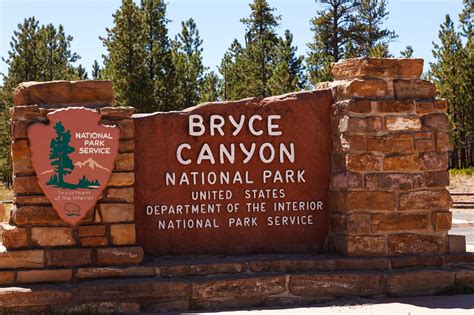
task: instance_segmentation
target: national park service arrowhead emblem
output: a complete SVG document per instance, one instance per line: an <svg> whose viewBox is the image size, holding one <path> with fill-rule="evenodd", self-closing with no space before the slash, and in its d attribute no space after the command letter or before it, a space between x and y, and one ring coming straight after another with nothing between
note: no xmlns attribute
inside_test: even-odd
<svg viewBox="0 0 474 315"><path fill-rule="evenodd" d="M40 186L63 221L75 226L92 209L108 182L114 166L119 144L119 128L111 126L106 126L99 124L100 114L94 110L83 108L68 108L54 111L48 114L49 124L35 123L28 128L28 135L32 157L32 162Z"/></svg>

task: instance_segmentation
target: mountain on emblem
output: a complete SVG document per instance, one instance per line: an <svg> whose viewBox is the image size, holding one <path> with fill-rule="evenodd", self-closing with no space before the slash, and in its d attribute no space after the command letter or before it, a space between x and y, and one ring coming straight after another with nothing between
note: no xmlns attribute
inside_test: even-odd
<svg viewBox="0 0 474 315"><path fill-rule="evenodd" d="M70 107L66 109L60 109L48 114L49 124L35 123L28 128L28 134L32 155L32 163L37 175L38 183L62 219L73 225L77 224L93 207L104 189L115 166L115 159L118 151L119 129L114 126L99 125L100 115L96 110L91 109Z"/></svg>
<svg viewBox="0 0 474 315"><path fill-rule="evenodd" d="M91 169L100 169L110 172L110 170L104 167L98 163L98 162L91 158L88 159L82 162L80 161L74 163L74 165L79 167L80 168L84 167L88 167Z"/></svg>

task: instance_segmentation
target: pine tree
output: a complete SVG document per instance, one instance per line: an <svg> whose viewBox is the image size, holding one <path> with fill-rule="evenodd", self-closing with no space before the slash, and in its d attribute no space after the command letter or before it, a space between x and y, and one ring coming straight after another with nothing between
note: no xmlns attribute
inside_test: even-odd
<svg viewBox="0 0 474 315"><path fill-rule="evenodd" d="M445 21L441 26L439 33L440 44L433 43L434 47L433 52L436 62L430 63L432 76L437 88L438 97L445 98L448 102L448 114L450 121L450 141L454 148L453 156L451 158L451 166L456 168L459 167L466 167L468 163L467 159L472 160L466 152L466 148L471 146L472 137L472 124L471 120L473 104L472 103L472 81L468 81L468 77L466 73L471 72L471 80L472 78L472 69L466 68L466 47L463 47L460 33L455 30L454 23L448 14L446 16Z"/></svg>
<svg viewBox="0 0 474 315"><path fill-rule="evenodd" d="M117 106L135 106L139 112L144 112L149 111L148 105L150 88L152 84L145 67L144 62L146 56L144 43L145 41L143 21L142 15L137 5L131 0L123 0L121 6L113 16L114 20L114 25L111 29L107 28L107 37L102 39L104 45L108 51L108 55L104 57L104 76L112 80L116 97L115 100Z"/></svg>
<svg viewBox="0 0 474 315"><path fill-rule="evenodd" d="M377 44L369 49L367 56L369 57L380 58L390 58L394 56L389 52L388 44L380 43Z"/></svg>
<svg viewBox="0 0 474 315"><path fill-rule="evenodd" d="M382 28L383 23L387 19L389 12L386 10L387 0L359 0L360 4L356 6L356 13L354 17L353 33L355 50L352 52L357 56L389 57L388 43L392 41L398 37L394 31Z"/></svg>
<svg viewBox="0 0 474 315"><path fill-rule="evenodd" d="M309 79L312 85L322 81L328 81L331 79L330 66L330 62L336 62L344 56L344 47L350 43L353 36L354 20L353 13L358 4L358 1L348 0L316 0L324 5L324 9L317 11L317 15L311 21L311 29L314 33L313 41L308 44L309 51L307 61L306 59Z"/></svg>
<svg viewBox="0 0 474 315"><path fill-rule="evenodd" d="M205 75L202 84L200 88L200 98L199 103L207 102L211 102L219 100L218 89L220 81L218 75L214 72L212 71L206 74Z"/></svg>
<svg viewBox="0 0 474 315"><path fill-rule="evenodd" d="M1 58L8 66L8 72L4 77L3 87L0 92L0 102L1 106L0 119L0 123L2 130L0 132L0 172L6 182L11 182L11 176L12 172L10 150L10 141L8 133L8 110L12 103L12 97L14 88L22 82L29 81L56 80L74 80L84 78L85 73L82 67L75 68L74 63L79 59L79 55L71 51L70 44L73 38L65 34L64 28L60 25L57 28L51 24L44 26L40 26L38 21L33 17L25 19L23 23L18 25L18 29L14 31L10 44L11 48L8 52L8 58Z"/></svg>
<svg viewBox="0 0 474 315"><path fill-rule="evenodd" d="M155 110L167 111L173 109L175 94L175 70L172 57L170 38L169 40L167 25L169 21L166 17L166 4L164 0L142 0L140 8L142 13L144 22L145 44L145 67L148 74L148 78L152 85L150 89L151 94L148 96L150 105L145 109L150 112Z"/></svg>
<svg viewBox="0 0 474 315"><path fill-rule="evenodd" d="M302 90L305 86L305 81L303 73L303 64L304 57L296 55L297 47L293 46L293 36L289 30L285 30L284 38L279 38L274 59L274 67L273 74L269 81L269 86L272 94L282 94Z"/></svg>
<svg viewBox="0 0 474 315"><path fill-rule="evenodd" d="M276 33L276 29L279 25L280 16L273 15L275 8L270 7L266 0L255 0L249 5L251 9L251 15L247 18L241 19L241 21L246 27L246 48L244 53L246 69L246 79L245 84L246 88L243 96L255 96L264 97L272 94L268 84L269 80L272 75L272 66L275 53L275 47L278 43L278 37Z"/></svg>
<svg viewBox="0 0 474 315"><path fill-rule="evenodd" d="M73 53L70 48L70 44L74 37L65 35L63 26L61 24L57 29L53 24L49 24L41 27L38 32L39 39L37 49L40 60L42 60L39 77L41 81L47 81L63 79L76 79L81 77L85 71L81 72L81 69L75 69L71 64L77 61L80 57L77 53Z"/></svg>
<svg viewBox="0 0 474 315"><path fill-rule="evenodd" d="M57 122L54 126L56 133L56 137L51 140L50 146L50 150L49 159L51 160L51 164L54 168L54 174L48 183L63 188L67 188L67 184L64 180L64 176L71 173L75 166L69 156L75 149L69 145L71 137L70 130L66 130L61 122Z"/></svg>
<svg viewBox="0 0 474 315"><path fill-rule="evenodd" d="M202 41L199 35L199 32L193 19L182 22L182 30L176 37L172 44L173 57L173 61L176 71L176 95L175 102L178 109L182 109L188 107L198 104L200 97L200 90L203 79L205 68L202 62Z"/></svg>
<svg viewBox="0 0 474 315"><path fill-rule="evenodd" d="M406 58L412 58L413 56L414 51L411 45L407 45L409 46L406 46L405 50L401 51L400 53L401 57Z"/></svg>
<svg viewBox="0 0 474 315"><path fill-rule="evenodd" d="M236 100L244 97L246 80L245 71L245 66L244 49L237 39L234 39L230 47L223 57L219 70L222 77L219 88L219 95L222 100Z"/></svg>
<svg viewBox="0 0 474 315"><path fill-rule="evenodd" d="M94 60L94 62L92 66L92 78L95 80L100 80L102 77L102 70L99 65L97 61L98 60Z"/></svg>

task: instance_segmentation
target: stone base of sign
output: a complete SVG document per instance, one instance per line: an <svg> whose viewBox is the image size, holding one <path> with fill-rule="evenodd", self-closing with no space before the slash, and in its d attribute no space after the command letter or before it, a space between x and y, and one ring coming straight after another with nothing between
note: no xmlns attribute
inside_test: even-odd
<svg viewBox="0 0 474 315"><path fill-rule="evenodd" d="M293 256L209 257L164 258L145 262L142 266L122 267L80 267L72 269L48 270L26 269L14 273L7 271L0 273L2 283L13 287L0 288L0 310L5 311L132 312L152 312L218 310L248 307L298 306L327 302L339 297L366 297L403 296L449 292L454 288L474 288L474 253L454 255L419 255L379 258L352 258L337 256ZM50 282L68 282L72 275L74 285Z"/></svg>

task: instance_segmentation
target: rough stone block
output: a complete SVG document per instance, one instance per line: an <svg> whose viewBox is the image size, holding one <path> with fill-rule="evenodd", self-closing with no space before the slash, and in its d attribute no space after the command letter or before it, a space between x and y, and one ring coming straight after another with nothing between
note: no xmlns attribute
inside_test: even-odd
<svg viewBox="0 0 474 315"><path fill-rule="evenodd" d="M343 258L337 260L338 270L388 270L390 267L390 260L386 258L370 258L372 259L364 258Z"/></svg>
<svg viewBox="0 0 474 315"><path fill-rule="evenodd" d="M88 237L80 238L80 242L81 246L86 247L101 247L106 246L108 245L108 241L106 237L104 236L97 236L93 237Z"/></svg>
<svg viewBox="0 0 474 315"><path fill-rule="evenodd" d="M454 281L454 272L450 271L434 270L419 270L417 271L399 272L399 273L388 275L387 282L387 289L389 294L406 295L413 293L427 293L425 292L434 293L453 285Z"/></svg>
<svg viewBox="0 0 474 315"><path fill-rule="evenodd" d="M456 270L455 278L457 283L459 283L468 286L472 288L474 287L474 270L470 269L462 269L460 270Z"/></svg>
<svg viewBox="0 0 474 315"><path fill-rule="evenodd" d="M33 244L37 246L71 246L75 244L75 241L73 236L72 229L68 228L56 227L33 227L31 230L31 239Z"/></svg>
<svg viewBox="0 0 474 315"><path fill-rule="evenodd" d="M434 98L436 91L435 86L432 82L424 80L401 80L397 79L393 81L394 87L394 93L396 98L399 99L412 98L429 99Z"/></svg>
<svg viewBox="0 0 474 315"><path fill-rule="evenodd" d="M143 249L140 247L112 247L108 248L97 248L97 263L101 265L113 265L132 264L136 264L140 263L143 259Z"/></svg>
<svg viewBox="0 0 474 315"><path fill-rule="evenodd" d="M448 153L446 152L426 152L421 154L420 161L421 169L424 170L447 170L448 166Z"/></svg>
<svg viewBox="0 0 474 315"><path fill-rule="evenodd" d="M389 88L386 81L379 79L354 79L349 81L337 81L332 84L336 87L336 95L338 100L350 99L355 97L366 98L385 98L393 95L392 91Z"/></svg>
<svg viewBox="0 0 474 315"><path fill-rule="evenodd" d="M14 140L24 139L28 139L27 131L28 127L33 121L31 120L16 120L11 122L11 138Z"/></svg>
<svg viewBox="0 0 474 315"><path fill-rule="evenodd" d="M132 116L135 111L135 107L101 107L103 108L100 108L101 119L117 120L129 118Z"/></svg>
<svg viewBox="0 0 474 315"><path fill-rule="evenodd" d="M224 278L211 281L208 280L204 281L196 280L191 283L191 297L194 299L215 299L220 298L254 296L258 295L262 296L275 295L280 294L286 291L286 276L257 276L259 277L237 278Z"/></svg>
<svg viewBox="0 0 474 315"><path fill-rule="evenodd" d="M402 193L399 196L399 210L422 209L449 209L452 204L452 200L449 191L444 189L442 190L424 190Z"/></svg>
<svg viewBox="0 0 474 315"><path fill-rule="evenodd" d="M17 227L6 224L1 224L0 228L2 232L2 238L3 244L7 249L17 248L28 247L28 232L26 228Z"/></svg>
<svg viewBox="0 0 474 315"><path fill-rule="evenodd" d="M37 178L36 176L14 176L13 179L13 188L16 194L25 195L41 195L44 193L38 183Z"/></svg>
<svg viewBox="0 0 474 315"><path fill-rule="evenodd" d="M408 113L412 112L414 108L414 104L413 100L381 100L377 101L377 108L378 112L383 113Z"/></svg>
<svg viewBox="0 0 474 315"><path fill-rule="evenodd" d="M416 150L421 151L430 151L434 150L434 143L432 139L418 139L416 140L415 141L415 146Z"/></svg>
<svg viewBox="0 0 474 315"><path fill-rule="evenodd" d="M31 195L18 195L14 197L14 199L15 203L19 206L26 205L44 205L51 206L51 204L48 198L44 195L35 195L37 196Z"/></svg>
<svg viewBox="0 0 474 315"><path fill-rule="evenodd" d="M385 136L373 137L368 137L368 151L375 151L387 153L398 152L409 152L413 151L413 135L409 134L390 134Z"/></svg>
<svg viewBox="0 0 474 315"><path fill-rule="evenodd" d="M29 146L29 140L14 140L12 143L12 155L13 173L16 175L30 175L35 173L35 172L31 163L31 152Z"/></svg>
<svg viewBox="0 0 474 315"><path fill-rule="evenodd" d="M422 117L422 121L423 127L428 129L442 131L448 131L449 127L449 124L447 115L443 113L434 113L436 114L432 114L426 115Z"/></svg>
<svg viewBox="0 0 474 315"><path fill-rule="evenodd" d="M337 80L356 78L392 78L415 79L419 78L421 76L423 68L423 59L409 58L374 58L362 57L343 60L332 64L332 73L336 81Z"/></svg>
<svg viewBox="0 0 474 315"><path fill-rule="evenodd" d="M386 214L374 214L371 219L372 221L371 230L373 233L391 231L416 230L423 230L428 228L430 221L428 213L413 213L409 214L397 213L388 213Z"/></svg>
<svg viewBox="0 0 474 315"><path fill-rule="evenodd" d="M100 209L102 220L105 222L130 222L134 220L134 204L115 203L111 204L100 204Z"/></svg>
<svg viewBox="0 0 474 315"><path fill-rule="evenodd" d="M446 111L448 107L448 103L446 99L435 99L433 103L433 107L435 110Z"/></svg>
<svg viewBox="0 0 474 315"><path fill-rule="evenodd" d="M74 295L70 290L63 288L54 289L52 288L39 288L35 289L16 287L10 287L6 288L0 288L0 307L6 308L35 306L64 304L69 303L73 300Z"/></svg>
<svg viewBox="0 0 474 315"><path fill-rule="evenodd" d="M449 149L449 137L447 132L436 132L436 151L441 152L447 152Z"/></svg>
<svg viewBox="0 0 474 315"><path fill-rule="evenodd" d="M133 172L121 172L119 173L112 173L112 174L107 185L109 187L118 187L129 186L133 186L133 185L135 181Z"/></svg>
<svg viewBox="0 0 474 315"><path fill-rule="evenodd" d="M420 130L422 126L422 124L420 118L416 116L389 116L385 118L385 125L387 130L390 131L413 131Z"/></svg>
<svg viewBox="0 0 474 315"><path fill-rule="evenodd" d="M447 252L447 247L446 240L436 236L425 235L421 235L405 233L399 234L393 234L388 236L388 246L389 254L395 255L404 254L410 254L433 253L443 254Z"/></svg>
<svg viewBox="0 0 474 315"><path fill-rule="evenodd" d="M318 271L322 271L337 270L337 265L336 260L332 259L319 259L315 257L306 259L305 258L287 259L272 259L252 260L248 262L249 269L254 272L279 272L290 273L299 272Z"/></svg>
<svg viewBox="0 0 474 315"><path fill-rule="evenodd" d="M339 273L335 274L326 274L292 275L288 286L291 294L299 296L369 296L383 294L384 292L384 276L381 274L369 273L371 274L355 273Z"/></svg>
<svg viewBox="0 0 474 315"><path fill-rule="evenodd" d="M133 139L134 137L134 123L132 119L124 119L126 120L121 120L117 122L117 124L120 129L120 140L126 140Z"/></svg>
<svg viewBox="0 0 474 315"><path fill-rule="evenodd" d="M20 283L28 283L49 282L66 282L72 280L72 269L56 269L54 270L32 270L18 271L16 281Z"/></svg>
<svg viewBox="0 0 474 315"><path fill-rule="evenodd" d="M432 220L433 228L435 231L439 231L448 230L451 228L452 218L452 213L449 211L445 211L441 212L433 212L432 215Z"/></svg>
<svg viewBox="0 0 474 315"><path fill-rule="evenodd" d="M383 118L375 116L368 117L364 118L351 117L347 119L347 124L341 124L339 130L341 132L361 132L366 133L377 132L383 130Z"/></svg>
<svg viewBox="0 0 474 315"><path fill-rule="evenodd" d="M189 297L189 283L182 280L169 280L161 279L157 280L153 279L142 279L139 281L132 281L124 279L124 280L107 281L99 282L101 281L86 282L78 285L78 294L77 296L80 301L94 301L113 300L120 296L121 299L143 298L150 297L154 300L158 298L162 298L166 299L180 297Z"/></svg>
<svg viewBox="0 0 474 315"><path fill-rule="evenodd" d="M384 255L386 251L385 240L385 236L374 236L366 235L364 236L334 236L332 245L330 244L337 253L344 254L350 256L379 256Z"/></svg>
<svg viewBox="0 0 474 315"><path fill-rule="evenodd" d="M134 140L121 140L120 142L119 140L119 145L118 152L120 153L133 152L134 150Z"/></svg>
<svg viewBox="0 0 474 315"><path fill-rule="evenodd" d="M346 158L347 169L351 171L380 171L382 164L382 157L377 155L361 153L362 154L348 154Z"/></svg>
<svg viewBox="0 0 474 315"><path fill-rule="evenodd" d="M448 235L448 253L453 254L466 253L466 242L465 235Z"/></svg>
<svg viewBox="0 0 474 315"><path fill-rule="evenodd" d="M156 273L164 277L181 277L198 276L222 274L235 274L243 272L246 268L243 262L239 262L231 261L227 262L217 261L202 262L189 260L191 261L184 263L173 263L164 261L164 262L158 264L156 268L157 269Z"/></svg>
<svg viewBox="0 0 474 315"><path fill-rule="evenodd" d="M79 229L79 236L80 238L85 237L99 236L103 236L105 235L106 227L105 225L88 225L86 226L80 226Z"/></svg>
<svg viewBox="0 0 474 315"><path fill-rule="evenodd" d="M19 251L14 251L0 252L0 269L5 269L28 268L43 268L45 264L44 251L42 250L17 250Z"/></svg>
<svg viewBox="0 0 474 315"><path fill-rule="evenodd" d="M367 137L363 135L357 135L344 133L340 135L339 141L341 141L342 149L341 151L345 152L362 151L366 151L367 149Z"/></svg>
<svg viewBox="0 0 474 315"><path fill-rule="evenodd" d="M65 225L65 223L61 220L56 212L52 207L48 206L24 206L20 207L14 207L12 211L12 222L17 225L41 225L39 224L48 225Z"/></svg>
<svg viewBox="0 0 474 315"><path fill-rule="evenodd" d="M45 252L46 262L46 266L63 267L68 267L77 266L88 265L92 263L92 250L86 249L75 248L73 249L50 249Z"/></svg>
<svg viewBox="0 0 474 315"><path fill-rule="evenodd" d="M40 117L40 113L39 106L37 105L26 105L24 106L15 106L10 108L9 111L10 119L15 120L36 120Z"/></svg>
<svg viewBox="0 0 474 315"><path fill-rule="evenodd" d="M420 169L419 160L418 154L404 154L395 153L385 156L383 163L383 167L384 171L416 171Z"/></svg>
<svg viewBox="0 0 474 315"><path fill-rule="evenodd" d="M111 104L114 98L113 94L111 81L99 81L88 80L84 81L67 81L31 82L24 82L18 85L13 94L13 100L16 105L45 104L90 103L106 103Z"/></svg>
<svg viewBox="0 0 474 315"><path fill-rule="evenodd" d="M125 202L132 203L134 199L134 191L133 187L126 187L124 188L111 188L107 189L106 199L111 200L118 202Z"/></svg>
<svg viewBox="0 0 474 315"><path fill-rule="evenodd" d="M76 277L79 279L94 279L103 278L126 277L138 277L155 276L155 266L133 266L131 267L125 267L120 268L114 267L101 267L79 268L77 271Z"/></svg>
<svg viewBox="0 0 474 315"><path fill-rule="evenodd" d="M133 171L134 169L134 153L121 153L119 154L118 154L116 159L115 162L115 166L114 170L119 172L126 171Z"/></svg>
<svg viewBox="0 0 474 315"><path fill-rule="evenodd" d="M12 271L1 271L0 274L0 285L9 285L13 284L14 280L14 272Z"/></svg>
<svg viewBox="0 0 474 315"><path fill-rule="evenodd" d="M382 174L378 174L378 183L380 188L384 189L388 189L395 190L393 189L407 190L413 188L413 178L411 174L403 174L397 173L393 174L387 173Z"/></svg>
<svg viewBox="0 0 474 315"><path fill-rule="evenodd" d="M112 224L110 227L110 231L112 239L112 244L117 245L132 245L136 243L135 224L133 223L131 224Z"/></svg>
<svg viewBox="0 0 474 315"><path fill-rule="evenodd" d="M358 210L362 211L375 210L394 210L396 207L396 203L395 194L391 192L373 191L352 191L348 192L342 193L341 210Z"/></svg>

